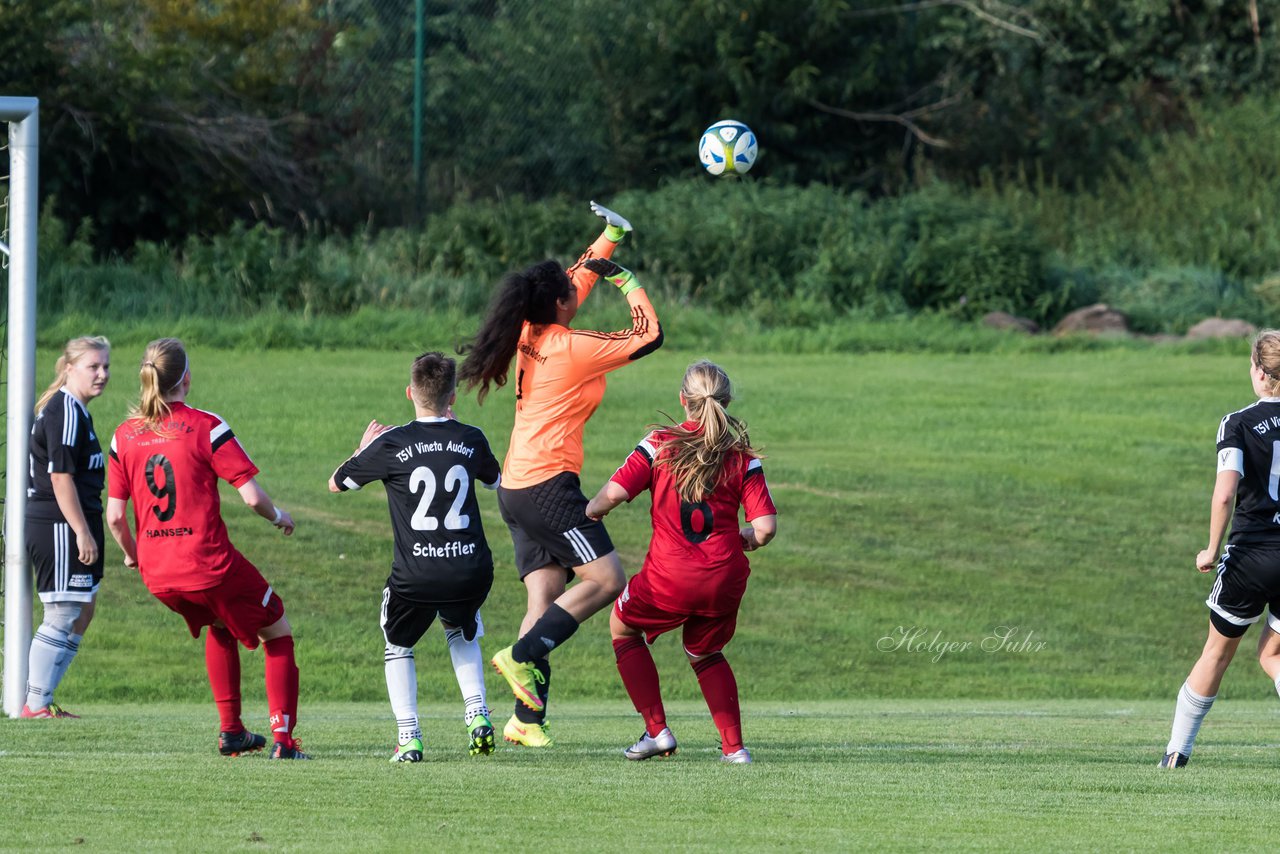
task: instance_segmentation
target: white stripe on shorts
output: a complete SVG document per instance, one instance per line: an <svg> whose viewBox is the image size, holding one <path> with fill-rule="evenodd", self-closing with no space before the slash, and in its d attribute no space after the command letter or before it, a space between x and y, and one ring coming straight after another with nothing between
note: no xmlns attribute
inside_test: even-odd
<svg viewBox="0 0 1280 854"><path fill-rule="evenodd" d="M266 607L269 601L273 591L273 588L269 585L267 590L261 603L263 607Z"/></svg>
<svg viewBox="0 0 1280 854"><path fill-rule="evenodd" d="M1218 601L1223 585L1223 579L1232 546L1227 544L1219 563L1217 576L1209 597L1205 600L1205 604L1223 619L1233 625L1240 626L1249 626L1261 619L1261 614L1251 619L1243 618L1228 612L1219 605Z"/></svg>
<svg viewBox="0 0 1280 854"><path fill-rule="evenodd" d="M54 550L54 590L58 592L64 592L68 590L70 572L69 562L70 528L69 523L55 523L53 540Z"/></svg>
<svg viewBox="0 0 1280 854"><path fill-rule="evenodd" d="M583 563L587 563L597 559L598 556L586 538L577 528L564 532L564 536L569 541L578 557Z"/></svg>

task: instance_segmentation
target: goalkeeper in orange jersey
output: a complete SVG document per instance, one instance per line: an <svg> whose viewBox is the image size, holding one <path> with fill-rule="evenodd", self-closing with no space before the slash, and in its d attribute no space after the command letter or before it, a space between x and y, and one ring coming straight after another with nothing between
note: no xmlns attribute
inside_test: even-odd
<svg viewBox="0 0 1280 854"><path fill-rule="evenodd" d="M632 226L626 219L592 201L591 210L606 221L605 230L568 271L551 259L507 275L501 282L478 332L468 347L458 375L465 388L477 388L481 403L492 386L504 386L515 358L516 414L498 495L501 512L511 532L518 571L527 591L527 609L517 642L494 655L493 663L516 695L515 712L503 731L507 741L540 748L552 744L545 721L550 681L549 652L569 639L583 621L609 605L623 588L626 575L603 523L586 517L587 500L580 487L584 426L603 399L607 374L658 349L664 337L654 308L633 274L608 259ZM579 308L601 278L618 288L630 307L631 326L611 333L569 328Z"/></svg>

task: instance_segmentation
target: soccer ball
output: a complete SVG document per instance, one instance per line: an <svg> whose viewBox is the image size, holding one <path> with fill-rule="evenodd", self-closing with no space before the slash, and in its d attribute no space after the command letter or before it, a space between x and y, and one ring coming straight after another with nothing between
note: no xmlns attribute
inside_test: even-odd
<svg viewBox="0 0 1280 854"><path fill-rule="evenodd" d="M705 129L699 143L699 159L708 173L714 176L739 175L750 170L757 158L757 140L755 134L743 123L733 120L722 120Z"/></svg>

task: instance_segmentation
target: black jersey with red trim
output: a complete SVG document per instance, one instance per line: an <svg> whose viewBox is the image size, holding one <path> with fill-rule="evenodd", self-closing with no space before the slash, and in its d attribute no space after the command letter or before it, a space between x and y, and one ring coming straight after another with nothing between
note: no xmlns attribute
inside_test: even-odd
<svg viewBox="0 0 1280 854"><path fill-rule="evenodd" d="M65 521L53 491L51 473L71 474L84 514L102 514L102 494L106 478L105 458L87 407L65 388L55 394L36 417L32 427L29 460L28 503L26 514L29 518L50 521Z"/></svg>
<svg viewBox="0 0 1280 854"><path fill-rule="evenodd" d="M499 483L500 467L481 429L446 418L422 418L383 433L339 467L332 478L341 491L352 490L378 480L384 483L393 530L394 556L388 585L398 596L413 601L445 603L470 600L492 583L493 565L476 498L476 483L493 490Z"/></svg>
<svg viewBox="0 0 1280 854"><path fill-rule="evenodd" d="M1249 406L1223 417L1217 435L1217 471L1234 470L1240 475L1229 543L1271 543L1280 546L1280 398L1264 398Z"/></svg>

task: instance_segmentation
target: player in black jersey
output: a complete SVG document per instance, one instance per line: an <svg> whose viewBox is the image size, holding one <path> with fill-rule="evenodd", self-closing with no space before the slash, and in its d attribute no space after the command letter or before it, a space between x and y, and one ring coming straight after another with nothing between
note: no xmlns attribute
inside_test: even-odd
<svg viewBox="0 0 1280 854"><path fill-rule="evenodd" d="M1160 763L1161 768L1182 768L1189 760L1199 728L1214 701L1221 681L1248 627L1261 619L1265 607L1269 614L1258 645L1260 663L1280 693L1280 568L1280 330L1264 330L1253 341L1250 370L1253 389L1260 399L1251 405L1223 417L1217 435L1217 473L1212 499L1208 546L1195 557L1198 570L1204 574L1217 567L1217 577L1206 603L1211 611L1207 642L1178 695L1170 742ZM1222 544L1229 525L1231 530L1224 549Z"/></svg>
<svg viewBox="0 0 1280 854"><path fill-rule="evenodd" d="M110 373L110 343L103 337L83 337L70 340L55 365L55 379L38 399L30 443L28 497L24 530L44 613L30 648L27 696L21 718L75 717L53 702L53 694L70 665L94 613L95 598L103 573L103 508L101 496L105 481L105 460L87 405L104 392Z"/></svg>
<svg viewBox="0 0 1280 854"><path fill-rule="evenodd" d="M463 699L470 754L489 754L494 749L494 735L486 702L479 637L484 633L479 611L493 583L493 562L478 510L476 484L496 490L501 469L481 429L454 421L451 407L456 397L456 362L433 351L415 359L406 393L415 408L416 419L400 427L369 423L356 453L335 471L328 486L334 492L356 489L375 481L384 482L393 529L394 558L382 599L381 623L385 640L385 670L389 695L399 728L398 748L390 761L421 761L423 747L417 709L416 673L413 648L438 614L443 627Z"/></svg>

